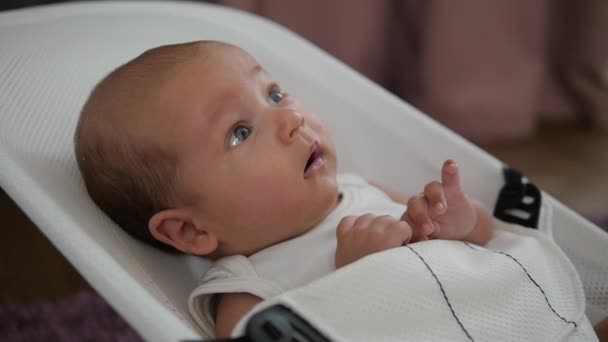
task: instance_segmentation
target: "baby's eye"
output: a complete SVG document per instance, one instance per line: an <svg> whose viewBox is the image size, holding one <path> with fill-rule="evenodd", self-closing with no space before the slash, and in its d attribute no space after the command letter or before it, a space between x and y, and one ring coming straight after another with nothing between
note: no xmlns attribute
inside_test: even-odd
<svg viewBox="0 0 608 342"><path fill-rule="evenodd" d="M283 100L285 96L279 89L275 88L274 88L270 90L268 95L269 97L269 101L271 105L275 105L282 101Z"/></svg>
<svg viewBox="0 0 608 342"><path fill-rule="evenodd" d="M236 127L235 128L230 135L228 143L229 147L234 147L238 145L248 138L248 137L251 133L251 129L242 125L240 125Z"/></svg>

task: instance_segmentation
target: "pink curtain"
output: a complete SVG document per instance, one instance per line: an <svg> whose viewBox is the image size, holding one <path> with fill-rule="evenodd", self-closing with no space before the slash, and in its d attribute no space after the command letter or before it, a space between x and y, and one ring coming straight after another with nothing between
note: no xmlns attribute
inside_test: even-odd
<svg viewBox="0 0 608 342"><path fill-rule="evenodd" d="M282 1L262 0L221 0L223 4L262 15L295 31L469 139L481 142L524 138L532 134L539 123L545 121L575 122L582 121L600 129L608 129L608 1L596 0L571 1L565 0L475 0L463 1L441 0L331 0Z"/></svg>

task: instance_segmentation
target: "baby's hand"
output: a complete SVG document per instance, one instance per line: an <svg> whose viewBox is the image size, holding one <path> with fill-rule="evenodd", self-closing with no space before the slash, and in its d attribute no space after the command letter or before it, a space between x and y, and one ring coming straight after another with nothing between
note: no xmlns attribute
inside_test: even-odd
<svg viewBox="0 0 608 342"><path fill-rule="evenodd" d="M478 217L476 205L463 190L460 183L459 170L455 162L447 160L442 167L442 183L435 181L427 184L423 192L409 199L407 210L402 216L402 220L408 222L414 232L422 235L414 235L413 240L425 240L431 238L458 240L464 239L472 232L477 223Z"/></svg>
<svg viewBox="0 0 608 342"><path fill-rule="evenodd" d="M381 216L377 216L373 214L366 214L361 216L348 216L343 218L339 224L337 230L337 245L335 259L336 268L339 268L370 254L382 251L388 249L401 246L408 243L412 236L412 231L408 223L387 215Z"/></svg>

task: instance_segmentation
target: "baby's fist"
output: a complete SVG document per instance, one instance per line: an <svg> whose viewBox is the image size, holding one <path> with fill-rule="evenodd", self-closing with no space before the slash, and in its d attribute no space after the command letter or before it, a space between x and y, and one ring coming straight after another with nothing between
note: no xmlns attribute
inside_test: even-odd
<svg viewBox="0 0 608 342"><path fill-rule="evenodd" d="M388 215L380 216L369 213L361 216L348 216L343 218L339 224L337 230L337 245L335 259L336 268L339 268L368 255L388 249L401 246L408 243L411 238L412 232L408 223Z"/></svg>

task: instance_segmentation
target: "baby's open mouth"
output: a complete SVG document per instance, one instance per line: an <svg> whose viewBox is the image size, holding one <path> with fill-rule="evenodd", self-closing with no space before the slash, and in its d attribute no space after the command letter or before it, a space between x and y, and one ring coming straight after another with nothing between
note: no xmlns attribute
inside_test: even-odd
<svg viewBox="0 0 608 342"><path fill-rule="evenodd" d="M312 148L311 153L308 159L304 169L304 176L306 177L312 173L313 172L319 169L323 164L323 162L322 153L318 143L316 141Z"/></svg>

